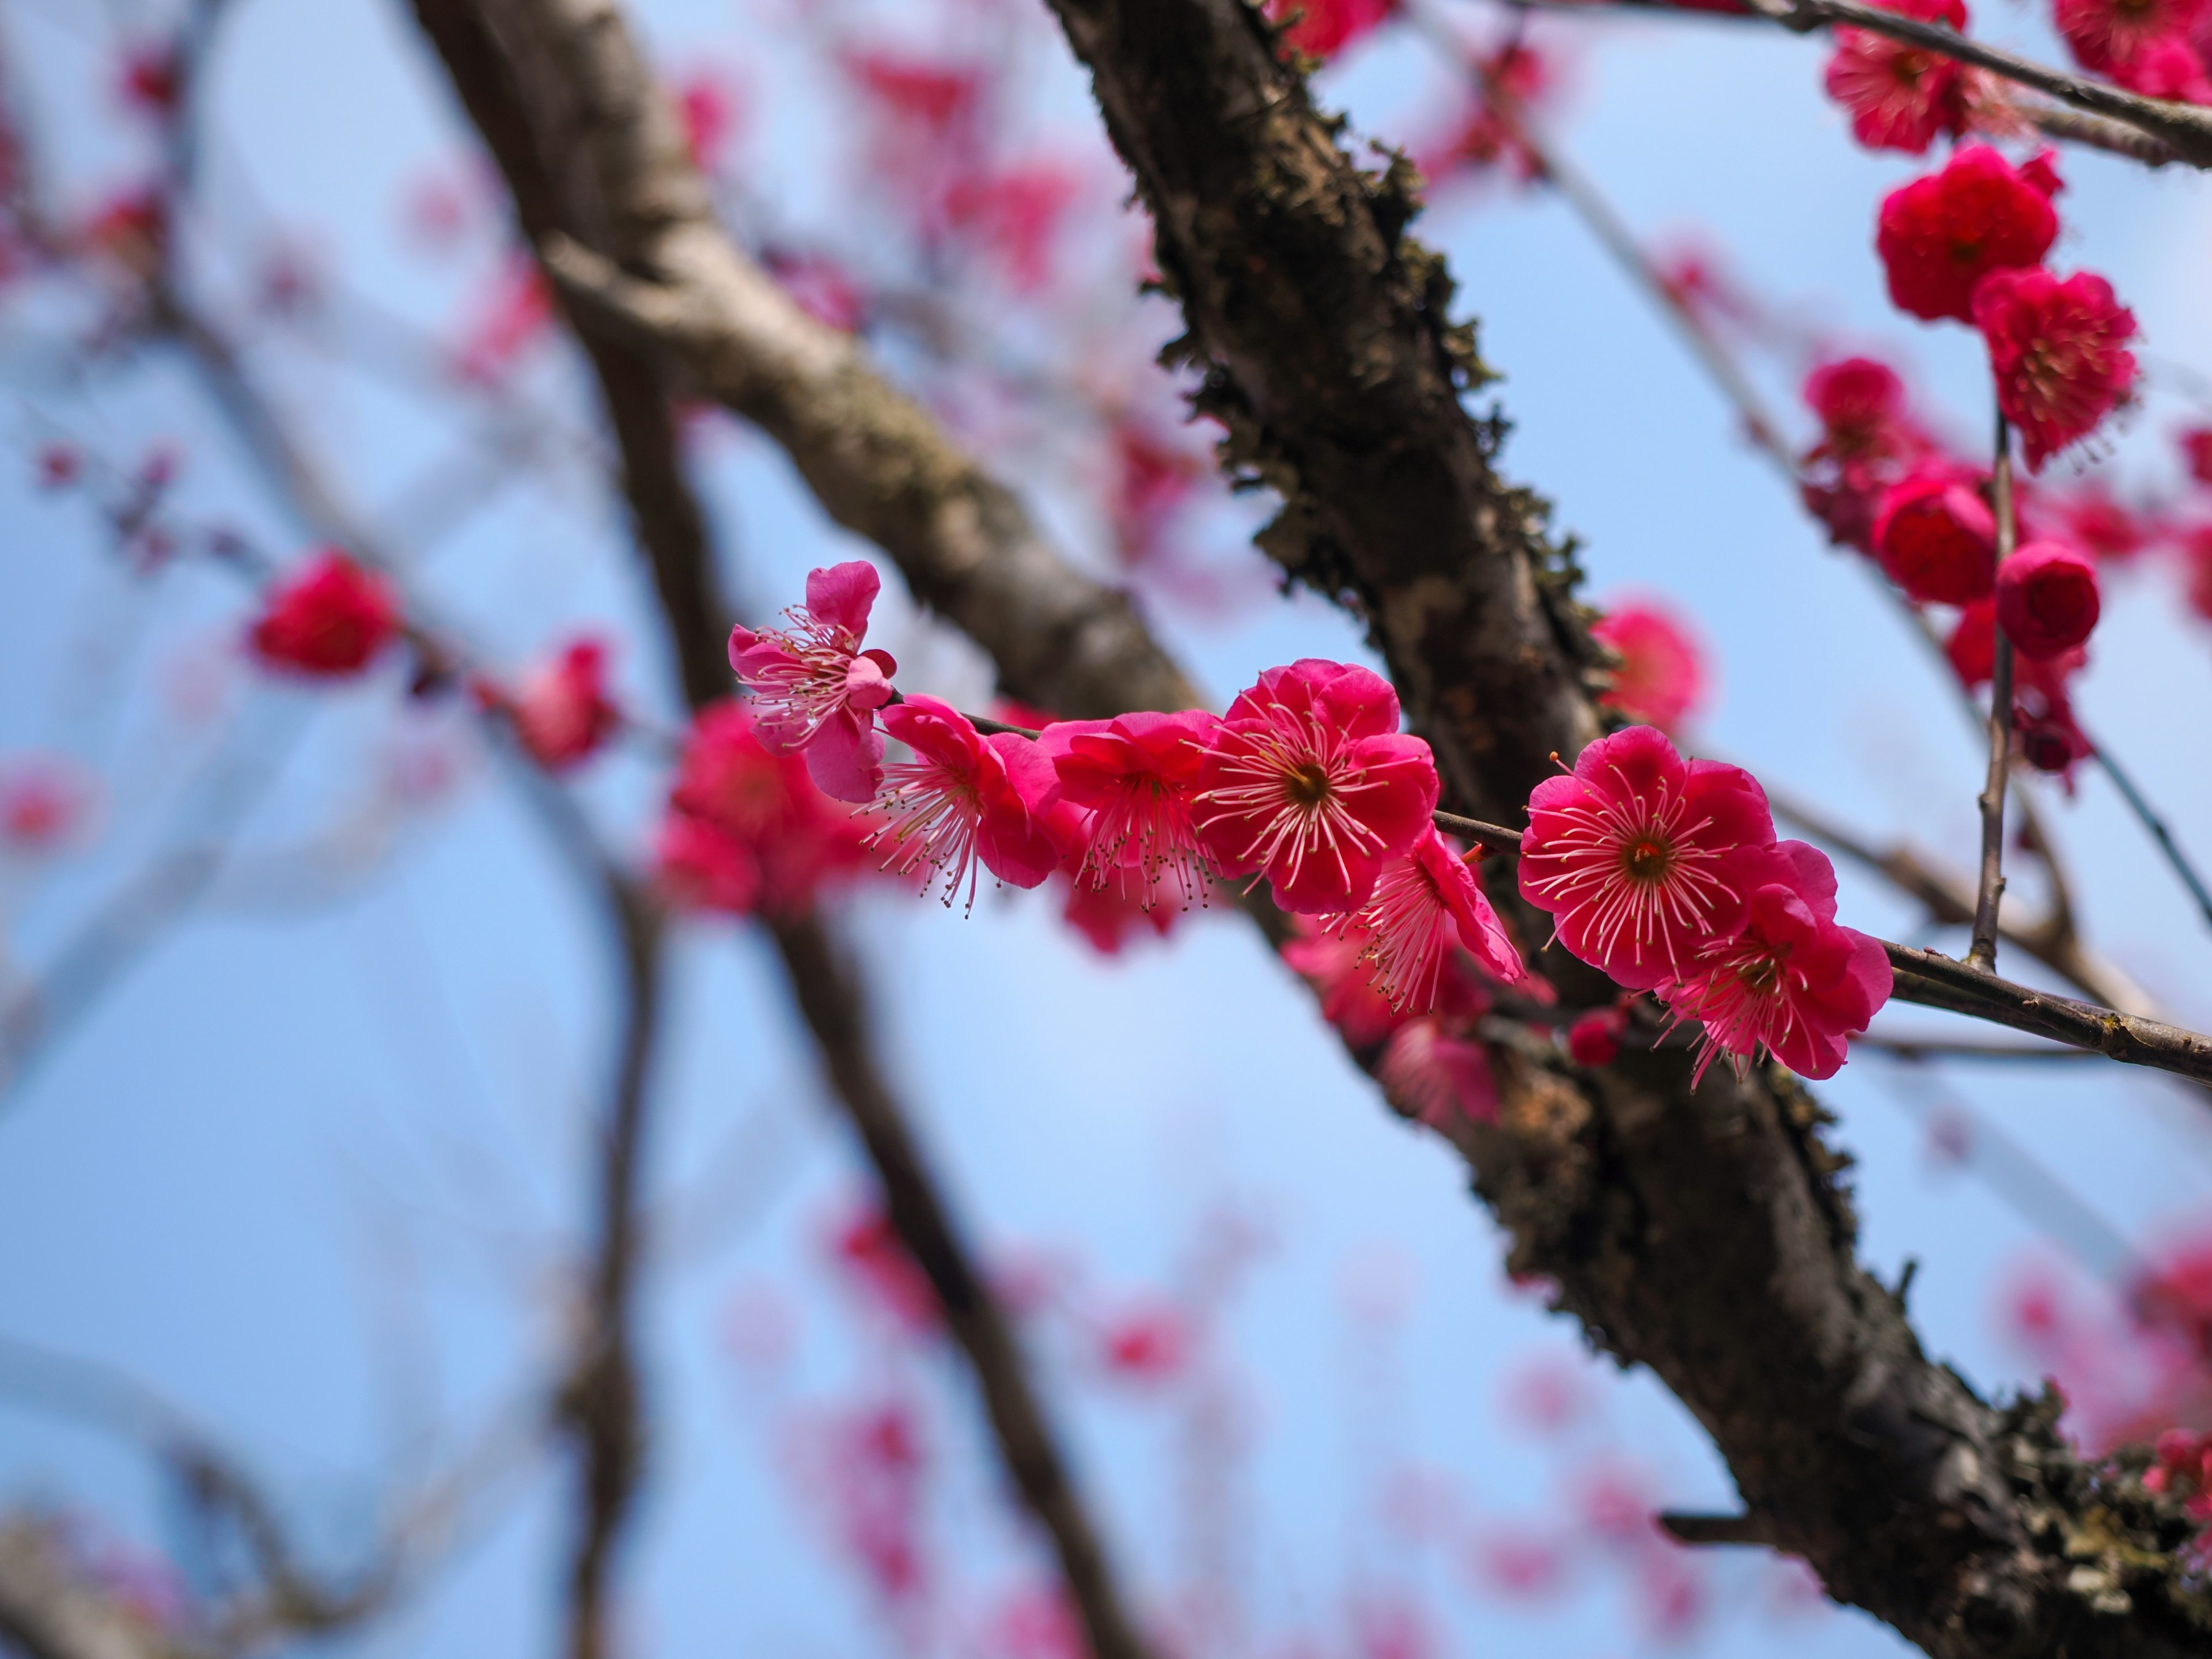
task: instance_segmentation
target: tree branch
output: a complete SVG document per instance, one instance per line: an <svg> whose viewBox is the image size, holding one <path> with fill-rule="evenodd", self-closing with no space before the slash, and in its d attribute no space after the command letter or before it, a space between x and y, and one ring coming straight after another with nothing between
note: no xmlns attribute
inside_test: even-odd
<svg viewBox="0 0 2212 1659"><path fill-rule="evenodd" d="M1451 1128L1515 1241L1514 1267L1549 1276L1599 1343L1656 1371L1715 1436L1747 1504L1778 1546L1806 1557L1837 1597L1864 1606L1944 1659L2191 1651L2212 1624L2171 1561L2129 1582L2126 1615L2098 1606L2051 1516L2097 1502L2160 1530L2135 1481L2078 1463L2055 1441L2045 1405L1991 1408L1923 1354L1893 1297L1852 1261L1852 1219L1813 1102L1778 1071L1737 1086L1717 1071L1692 1090L1687 1057L1662 1049L1628 1054L1595 1074L1548 1069L1501 1050L1498 1124ZM1431 738L1456 805L1493 820L1599 729L1585 677L1593 664L1567 559L1546 540L1544 504L1494 471L1502 423L1468 418L1459 394L1485 377L1470 334L1444 316L1451 289L1437 257L1401 234L1416 204L1401 167L1375 179L1353 167L1258 12L1237 0L1052 0L1156 223L1158 259L1191 331L1178 352L1206 371L1200 407L1228 423L1230 458L1279 489L1285 506L1261 543L1291 573L1345 602L1368 622L1417 727ZM1578 974L1552 963L1570 1002Z"/></svg>
<svg viewBox="0 0 2212 1659"><path fill-rule="evenodd" d="M591 252L576 235L599 234L616 257L636 257L639 242L662 246L651 207L688 203L714 238L702 191L616 9L588 0L416 0L416 12L509 183L525 232L537 246ZM999 1450L1018 1492L1052 1541L1096 1659L1146 1659L1146 1650L1113 1578L1099 1534L1079 1496L1008 1320L962 1238L872 1052L860 983L811 913L769 922L797 1003L820 1052L833 1089L878 1175L891 1226L929 1279L975 1376ZM805 318L761 275L740 268L774 319L782 307L806 362L839 390L804 375L744 413L786 422L780 438L824 446L816 468L856 465L865 476L840 495L850 513L900 535L904 555L933 573L921 596L968 618L1022 617L1039 567L1049 576L1060 569L1010 495L937 436L919 408L872 378L851 343ZM716 593L702 517L686 477L660 368L634 346L590 327L581 329L622 450L625 489L694 708L728 694L726 611ZM1059 585L1037 616L1039 635L1004 675L1010 691L1058 707L1094 706L1123 672L1141 675L1170 708L1188 702L1188 684L1146 636L1124 599L1098 586ZM902 440L919 431L933 447L919 458Z"/></svg>

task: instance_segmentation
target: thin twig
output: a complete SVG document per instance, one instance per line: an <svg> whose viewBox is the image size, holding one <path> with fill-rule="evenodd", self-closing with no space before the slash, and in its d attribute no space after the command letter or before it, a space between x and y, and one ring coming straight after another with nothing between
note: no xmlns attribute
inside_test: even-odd
<svg viewBox="0 0 2212 1659"><path fill-rule="evenodd" d="M2106 744L2093 742L2092 756L2112 780L2132 812L2150 834L2167 861L2187 888L2209 924L2212 922L2212 891L2184 854L2165 822L2139 790L2129 773L2121 767Z"/></svg>
<svg viewBox="0 0 2212 1659"><path fill-rule="evenodd" d="M1996 1062L2081 1061L2101 1057L2089 1050L2068 1046L1965 1042L1942 1038L1899 1037L1870 1031L1850 1038L1853 1050L1865 1048L1905 1060L1927 1060L1948 1059Z"/></svg>
<svg viewBox="0 0 2212 1659"><path fill-rule="evenodd" d="M1936 952L1884 940L1885 950L1896 973L1894 1000L1946 1009L2099 1053L2120 1062L2167 1071L2203 1083L2212 1083L2212 1038L2172 1025L2023 987Z"/></svg>
<svg viewBox="0 0 2212 1659"><path fill-rule="evenodd" d="M2002 870L2005 800L2010 768L2013 717L2014 653L2004 628L1995 626L1994 665L1988 726L1988 762L1984 788L1978 799L1981 823L1980 860L1969 963L1985 972L1994 972L1998 931L1998 910L2005 884ZM1999 568L2013 551L2015 535L2009 422L2000 410L1996 421L1993 487L1996 534L1996 561Z"/></svg>

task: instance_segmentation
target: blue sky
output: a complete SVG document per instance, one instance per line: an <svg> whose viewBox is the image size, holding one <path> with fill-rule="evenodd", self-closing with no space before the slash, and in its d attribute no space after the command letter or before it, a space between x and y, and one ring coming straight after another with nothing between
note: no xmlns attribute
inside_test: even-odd
<svg viewBox="0 0 2212 1659"><path fill-rule="evenodd" d="M389 672L342 693L258 690L223 678L238 588L218 573L182 568L141 591L117 574L82 511L0 465L0 750L45 744L81 753L112 779L104 836L83 857L4 888L9 961L37 973L100 896L191 823L190 769L226 741L285 758L241 842L252 850L0 1099L0 1331L149 1380L252 1456L336 1559L370 1530L392 1480L433 1465L495 1417L557 1340L562 1264L580 1243L580 1153L609 1065L609 968L598 918L503 783L461 744L462 777L441 801L404 815L374 788L398 688ZM1540 1442L1497 1407L1531 1356L1573 1356L1576 1333L1504 1284L1497 1234L1444 1152L1390 1119L1345 1060L1306 997L1232 919L1183 928L1170 945L1103 963L1035 902L988 897L968 919L870 894L853 906L848 929L878 987L884 1051L973 1229L1079 1257L1101 1286L1166 1284L1210 1214L1233 1211L1273 1240L1228 1326L1237 1412L1255 1438L1237 1511L1261 1632L1334 1628L1349 1582L1413 1573L1455 1651L1519 1649L1605 1658L1642 1650L1611 1581L1525 1616L1468 1595L1445 1562L1407 1567L1370 1510L1377 1471L1403 1461L1437 1472L1492 1518L1558 1515L1562 1468L1625 1450L1670 1505L1726 1503L1725 1475L1683 1412L1645 1377L1589 1366L1604 1413L1572 1454ZM817 1248L857 1167L758 942L722 925L687 929L659 1062L664 1131L653 1157L672 1244L650 1299L654 1485L633 1558L629 1622L643 1650L867 1654L894 1650L864 1599L804 1519L779 1401L841 1399L897 1377L934 1401L950 1475L940 1520L963 1595L1005 1584L1031 1547L1004 1524L958 1378L942 1357L884 1348L840 1311ZM1498 194L1436 213L1515 428L1505 464L1557 502L1601 597L1624 588L1671 595L1699 618L1723 687L1704 741L1871 831L1907 836L1963 866L1974 839L1972 745L1888 606L1730 432L1729 413L1620 276L1556 204ZM1980 362L1965 332L1893 317L1870 247L1874 207L1911 159L1868 156L1818 94L1816 44L1702 20L1559 24L1582 43L1560 138L1635 224L1699 228L1765 292L1911 358L1917 392L1956 428L1980 426ZM307 236L347 291L432 326L454 313L469 273L426 261L398 233L413 183L464 152L455 112L401 8L378 0L238 0L216 80L218 137L210 154L210 291L239 279L230 252L282 224ZM565 628L613 628L630 697L672 707L615 509L587 470L488 493L410 574L501 660L522 661ZM1910 1255L1918 1325L1933 1350L1985 1389L2031 1382L1993 1316L1993 1287L2038 1235L1972 1178L1927 1158L1911 1099L1879 1061L1857 1061L1822 1092L1858 1160L1865 1255L1887 1278ZM2156 1079L2113 1070L1955 1070L1942 1080L2026 1145L2126 1236L2148 1246L2212 1189L2203 1108ZM2083 694L2087 718L2129 757L2187 839L2212 854L2202 712L2212 690L2212 639L2160 575L2116 583ZM2203 306L2212 204L2200 181L2069 154L2062 257L2113 280L2161 360L2212 363ZM2076 797L2045 789L2096 940L2191 1022L2212 1023L2212 939L2095 776ZM764 198L864 243L827 179L789 13L728 1L641 5L665 62L733 65L756 97L751 169ZM544 1651L551 1640L557 1487L525 1480L495 1522L365 1652L478 1658ZM119 453L179 441L185 501L281 548L304 535L270 500L173 364L104 373L87 392L14 394L19 430L56 417ZM403 498L475 440L357 368L273 349L266 362L308 443L365 511ZM1118 1551L1141 1588L1172 1583L1180 1531L1171 1419L1048 1368ZM727 570L751 605L789 603L809 566L866 552L825 525L783 461L732 429L714 437L703 476ZM87 198L133 164L72 8L9 0L11 49L46 111L58 166ZM158 1540L162 1507L143 1457L0 1400L0 1492L48 1494ZM1362 649L1342 618L1309 598L1205 626L1167 607L1158 620L1218 696L1292 655ZM1699 1651L1836 1658L1901 1651L1852 1613L1777 1626L1757 1611L1771 1577L1750 1557L1717 1563L1727 1616ZM1436 70L1410 40L1358 52L1323 82L1370 131L1437 100ZM733 1293L767 1283L799 1309L799 1345L780 1397L744 1382L720 1346ZM1096 143L1085 90L1039 30L1032 119L1052 142ZM639 848L658 781L644 762L606 763L582 787L610 836ZM888 599L901 659L947 688L980 690L981 672ZM2132 477L2168 471L2177 404L2155 393L2116 459ZM212 663L228 711L208 729L179 722L161 688ZM1911 925L1896 902L1847 875L1844 919L1878 933ZM56 307L9 319L9 361L30 362L63 325ZM1347 1285L1387 1280L1405 1302L1395 1324L1347 1311ZM578 431L574 365L556 360L531 381ZM1036 485L1054 522L1082 543L1082 515Z"/></svg>

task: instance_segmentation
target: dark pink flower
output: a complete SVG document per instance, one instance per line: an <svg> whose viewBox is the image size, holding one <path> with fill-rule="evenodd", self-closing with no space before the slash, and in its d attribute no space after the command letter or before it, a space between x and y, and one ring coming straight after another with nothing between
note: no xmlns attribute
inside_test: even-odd
<svg viewBox="0 0 2212 1659"><path fill-rule="evenodd" d="M1194 1343L1190 1322L1172 1304L1152 1303L1126 1310L1107 1322L1098 1335L1098 1358L1103 1370L1118 1380L1148 1389L1172 1382L1184 1370Z"/></svg>
<svg viewBox="0 0 2212 1659"><path fill-rule="evenodd" d="M2154 514L2133 509L2114 498L2106 486L2095 481L2085 481L2079 488L2057 502L2057 510L2072 538L2100 561L2119 564L2132 559L2157 537L2160 528Z"/></svg>
<svg viewBox="0 0 2212 1659"><path fill-rule="evenodd" d="M1621 1038L1627 1030L1627 1016L1624 1011L1617 1007L1595 1010L1578 1018L1566 1032L1566 1046L1571 1058L1579 1066L1595 1067L1610 1064L1618 1054Z"/></svg>
<svg viewBox="0 0 2212 1659"><path fill-rule="evenodd" d="M2056 0L2055 20L2059 31L2081 66L2102 73L2112 73L2135 63L2146 51L2172 38L2187 36L2204 15L2204 0Z"/></svg>
<svg viewBox="0 0 2212 1659"><path fill-rule="evenodd" d="M2212 102L2212 78L2208 78L2203 58L2189 37L2176 33L2148 40L2125 63L2116 63L2109 73L2123 86L2149 97L2198 104Z"/></svg>
<svg viewBox="0 0 2212 1659"><path fill-rule="evenodd" d="M1710 942L1683 980L1659 992L1678 1018L1698 1020L1705 1028L1696 1077L1720 1054L1729 1054L1741 1076L1762 1048L1802 1076L1817 1079L1832 1076L1847 1059L1850 1036L1863 1032L1892 992L1893 973L1881 942L1834 923L1836 880L1827 857L1802 842L1782 842L1769 854L1769 878L1751 890L1745 925L1737 936Z"/></svg>
<svg viewBox="0 0 2212 1659"><path fill-rule="evenodd" d="M949 907L963 883L972 908L979 865L1003 881L1023 889L1038 886L1058 865L1061 853L1047 829L1047 814L1058 799L1059 784L1051 763L1031 740L1005 732L984 738L965 716L934 698L918 695L883 709L884 729L915 752L915 760L885 768L886 790L878 804L888 820L868 842L884 853L884 868L911 876L927 864L945 878L944 899Z"/></svg>
<svg viewBox="0 0 2212 1659"><path fill-rule="evenodd" d="M1827 528L1832 542L1870 553L1872 521L1881 494L1933 447L1906 411L1904 386L1893 371L1876 361L1857 357L1821 362L1808 375L1803 397L1822 422L1823 436L1800 460L1805 504Z"/></svg>
<svg viewBox="0 0 2212 1659"><path fill-rule="evenodd" d="M934 1289L880 1206L867 1201L853 1209L833 1228L829 1241L831 1261L863 1301L905 1335L918 1337L932 1334L942 1322L942 1310Z"/></svg>
<svg viewBox="0 0 2212 1659"><path fill-rule="evenodd" d="M1066 896L1061 909L1061 919L1082 935L1092 949L1103 956L1118 957L1133 936L1166 938L1183 912L1169 905L1146 905L1113 883L1096 888L1064 861L1054 879L1065 888Z"/></svg>
<svg viewBox="0 0 2212 1659"><path fill-rule="evenodd" d="M1519 871L1522 896L1555 916L1556 936L1571 952L1633 989L1652 988L1679 976L1713 941L1731 937L1742 927L1749 889L1763 878L1774 836L1770 810L1757 781L1740 768L1708 761L1685 762L1663 735L1650 726L1631 726L1583 749L1571 774L1547 779L1532 792Z"/></svg>
<svg viewBox="0 0 2212 1659"><path fill-rule="evenodd" d="M1192 816L1208 742L1219 721L1200 710L1168 714L1139 711L1106 720L1054 722L1042 729L1039 747L1054 765L1062 800L1080 811L1077 880L1099 890L1111 884L1149 910L1170 884L1180 905L1202 901L1206 878L1202 849Z"/></svg>
<svg viewBox="0 0 2212 1659"><path fill-rule="evenodd" d="M1995 614L2018 651L2035 659L2051 659L2082 644L2094 629L2101 609L2094 562L2076 550L2055 542L2033 542L2017 550L1996 571Z"/></svg>
<svg viewBox="0 0 2212 1659"><path fill-rule="evenodd" d="M271 589L250 633L251 647L262 662L273 667L316 678L337 678L360 672L398 634L400 619L397 601L385 580L357 565L337 550L324 550Z"/></svg>
<svg viewBox="0 0 2212 1659"><path fill-rule="evenodd" d="M1854 136L1865 147L1923 154L1936 136L1960 137L1968 126L1967 80L1965 68L1949 58L1863 29L1840 28L1835 31L1836 49L1826 64L1823 82L1829 95L1850 112ZM1968 21L1963 0L1893 0L1885 8L1912 19L1941 23L1962 34Z"/></svg>
<svg viewBox="0 0 2212 1659"><path fill-rule="evenodd" d="M2198 426L2184 430L2179 436L2178 442L2191 477L2199 484L2212 486L2212 427Z"/></svg>
<svg viewBox="0 0 2212 1659"><path fill-rule="evenodd" d="M2020 430L2028 466L2037 471L2049 456L2089 435L2131 393L2136 374L2136 359L2124 347L2137 333L2134 315L2118 303L2105 279L2086 272L2062 281L2039 269L1993 271L1975 291L1972 317L1988 344L2000 409Z"/></svg>
<svg viewBox="0 0 2212 1659"><path fill-rule="evenodd" d="M1427 744L1397 731L1401 709L1389 684L1363 668L1313 658L1267 672L1233 702L1205 760L1194 816L1202 842L1216 869L1227 877L1263 872L1283 909L1308 914L1336 914L1357 908L1367 901L1386 858L1407 850L1431 824L1440 787Z"/></svg>
<svg viewBox="0 0 2212 1659"><path fill-rule="evenodd" d="M1448 1127L1457 1117L1477 1122L1491 1122L1497 1116L1498 1096L1487 1055L1480 1045L1452 1033L1437 1018L1425 1017L1408 1021L1391 1034L1376 1073L1391 1099L1422 1122L1435 1127Z"/></svg>
<svg viewBox="0 0 2212 1659"><path fill-rule="evenodd" d="M464 328L453 359L454 373L472 386L496 383L512 371L532 346L550 335L556 321L551 293L535 259L524 252L513 255L488 284Z"/></svg>
<svg viewBox="0 0 2212 1659"><path fill-rule="evenodd" d="M1297 15L1285 32L1287 43L1296 50L1326 60L1385 22L1397 9L1397 0L1267 0L1267 15L1279 21Z"/></svg>
<svg viewBox="0 0 2212 1659"><path fill-rule="evenodd" d="M1969 319L1976 285L1992 270L2037 264L2057 238L2057 221L2044 188L1987 145L1962 146L1942 171L1906 184L1885 199L1879 216L1877 249L1884 264L1891 300L1905 312L1924 319Z"/></svg>
<svg viewBox="0 0 2212 1659"><path fill-rule="evenodd" d="M1510 986L1528 976L1526 968L1468 864L1432 826L1407 852L1387 860L1367 904L1357 913L1356 921L1368 937L1364 956L1375 965L1374 987L1400 1012L1423 1013L1435 1006L1447 956L1455 945L1467 951L1491 977Z"/></svg>
<svg viewBox="0 0 2212 1659"><path fill-rule="evenodd" d="M1994 516L1974 488L1975 475L1952 464L1931 459L1884 493L1874 522L1871 547L1885 571L1908 596L1918 602L1963 605L1988 595L1996 579Z"/></svg>
<svg viewBox="0 0 2212 1659"><path fill-rule="evenodd" d="M1687 626L1665 607L1650 602L1630 602L1613 606L1590 628L1593 636L1619 654L1622 660L1601 702L1635 720L1672 733L1698 708L1707 691L1707 679L1702 652Z"/></svg>
<svg viewBox="0 0 2212 1659"><path fill-rule="evenodd" d="M1053 276L1053 252L1077 194L1077 179L1066 167L1053 161L1034 161L998 171L957 175L945 191L944 210L949 227L969 236L994 259L1018 293L1033 293L1045 287Z"/></svg>
<svg viewBox="0 0 2212 1659"><path fill-rule="evenodd" d="M810 906L825 884L853 876L861 866L864 830L847 811L833 807L815 786L799 757L772 754L759 742L750 708L733 700L711 704L696 714L671 791L670 811L657 842L661 878L680 902L743 914L757 908L781 914Z"/></svg>
<svg viewBox="0 0 2212 1659"><path fill-rule="evenodd" d="M83 465L82 454L74 446L58 441L51 441L41 446L37 455L37 480L40 489L58 489L72 485L82 475Z"/></svg>
<svg viewBox="0 0 2212 1659"><path fill-rule="evenodd" d="M621 724L622 714L605 690L607 647L600 639L578 639L528 675L507 706L519 739L531 757L550 770L562 770L588 757Z"/></svg>
<svg viewBox="0 0 2212 1659"><path fill-rule="evenodd" d="M33 858L52 854L82 839L93 816L99 793L94 778L76 763L53 752L33 751L0 757L0 853Z"/></svg>
<svg viewBox="0 0 2212 1659"><path fill-rule="evenodd" d="M869 562L854 561L808 573L805 605L786 611L788 628L757 630L733 627L728 646L731 667L753 696L759 737L771 752L803 752L817 785L831 798L860 805L872 799L882 782L883 738L875 727L875 712L891 701L896 661L884 651L860 649L881 579Z"/></svg>
<svg viewBox="0 0 2212 1659"><path fill-rule="evenodd" d="M741 101L732 82L712 70L702 69L686 76L675 89L675 103L692 161L701 169L712 172L723 159L724 151L740 125Z"/></svg>
<svg viewBox="0 0 2212 1659"><path fill-rule="evenodd" d="M1357 925L1338 931L1327 931L1302 917L1292 918L1300 933L1279 947L1283 961L1308 981L1316 994L1323 1018L1336 1029L1347 1046L1364 1050L1382 1042L1409 1017L1399 1014L1376 988L1367 961L1368 937Z"/></svg>

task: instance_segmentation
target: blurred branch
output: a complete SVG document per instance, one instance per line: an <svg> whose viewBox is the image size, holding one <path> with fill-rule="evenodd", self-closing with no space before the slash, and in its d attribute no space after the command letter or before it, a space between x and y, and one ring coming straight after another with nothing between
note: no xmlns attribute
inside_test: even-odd
<svg viewBox="0 0 2212 1659"><path fill-rule="evenodd" d="M21 1514L0 1518L0 1638L21 1650L26 1659L213 1659L209 1650L177 1644L139 1609L130 1607L70 1559L57 1525L34 1516Z"/></svg>
<svg viewBox="0 0 2212 1659"><path fill-rule="evenodd" d="M1771 787L1767 793L1776 817L1887 882L1925 907L1930 922L1944 927L1971 924L1974 912L1974 894L1960 878L1937 870L1906 844L1879 848L1841 827L1818 808ZM2154 1001L2117 967L2094 954L2085 945L2061 912L2034 915L2014 902L1999 911L1999 936L2052 969L2091 998L2127 1013L2148 1016L2154 1011Z"/></svg>
<svg viewBox="0 0 2212 1659"><path fill-rule="evenodd" d="M416 0L416 12L509 184L525 232L543 251L558 236L593 227L626 257L640 217L692 206L714 238L699 181L615 9L600 4ZM1114 1582L1098 1532L1077 1493L1007 1317L977 1268L874 1057L860 981L811 914L775 919L769 926L833 1088L878 1175L891 1226L933 1285L951 1334L971 1364L1003 1463L1026 1505L1050 1538L1096 1659L1143 1659L1146 1650ZM588 326L580 330L617 437L636 537L652 568L689 702L696 708L729 694L726 612L716 592L703 516L686 477L662 368L633 345ZM941 603L989 608L1021 603L983 556L1033 537L1013 500L942 443L919 410L877 382L854 392L890 425L844 429L836 410L791 403L782 412L830 449L847 456L902 429L927 438L935 456L900 452L879 458L875 483L848 496L847 510L883 526L885 514L915 513L906 544L945 564ZM1038 641L1040 673L1064 674L1080 697L1089 659L1121 652L1138 627L1125 602L1099 588L1047 611L1062 623ZM1155 674L1176 698L1188 689L1157 652ZM817 328L755 272L777 302L850 355L851 343ZM913 466L940 495L933 509L915 495ZM808 381L779 395L803 399L820 388ZM856 357L836 371L854 392ZM629 173L639 157L669 172ZM979 550L971 541L978 532L999 539ZM965 559L974 579L953 574Z"/></svg>

